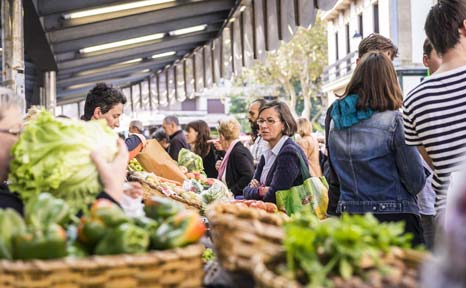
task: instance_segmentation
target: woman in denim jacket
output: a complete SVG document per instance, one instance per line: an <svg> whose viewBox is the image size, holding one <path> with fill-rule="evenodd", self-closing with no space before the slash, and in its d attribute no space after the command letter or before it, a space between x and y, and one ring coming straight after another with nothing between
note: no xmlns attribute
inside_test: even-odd
<svg viewBox="0 0 466 288"><path fill-rule="evenodd" d="M371 213L382 222L399 221L405 221L405 231L414 234L413 244L423 243L422 233L416 196L422 189L426 180L420 156L415 146L405 145L402 117L398 109L402 106L402 94L392 62L381 52L371 52L362 58L353 75L342 98L337 100L331 113L332 121L329 136L330 159L340 183L340 197L338 205L338 211L353 214Z"/></svg>

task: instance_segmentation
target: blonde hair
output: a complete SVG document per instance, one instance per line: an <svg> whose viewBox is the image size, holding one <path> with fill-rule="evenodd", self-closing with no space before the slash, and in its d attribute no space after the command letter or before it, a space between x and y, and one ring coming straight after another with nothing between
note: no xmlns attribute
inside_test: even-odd
<svg viewBox="0 0 466 288"><path fill-rule="evenodd" d="M312 132L312 127L311 123L308 119L304 117L300 117L299 119L298 117L298 134L302 137L306 136L310 136Z"/></svg>
<svg viewBox="0 0 466 288"><path fill-rule="evenodd" d="M222 135L227 141L238 139L240 134L241 126L237 119L232 117L227 118L219 121L218 133Z"/></svg>

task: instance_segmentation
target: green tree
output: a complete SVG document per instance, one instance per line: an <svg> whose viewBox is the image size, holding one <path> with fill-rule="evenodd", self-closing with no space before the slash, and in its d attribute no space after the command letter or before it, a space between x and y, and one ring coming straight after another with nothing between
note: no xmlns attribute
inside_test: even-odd
<svg viewBox="0 0 466 288"><path fill-rule="evenodd" d="M327 44L325 24L318 16L315 23L309 30L301 27L297 30L291 41L287 43L283 43L277 51L269 52L264 63L257 62L252 68L246 70L237 82L251 82L266 85L278 85L277 92L281 88L285 93L285 98L293 112L297 115L297 102L299 98L303 99L304 105L301 116L311 118L313 114L312 121L318 119L322 109L321 101L316 101L318 97L321 87L320 76L324 68L327 64ZM316 113L311 113L317 109L313 108L318 108ZM318 107L311 107L316 104Z"/></svg>

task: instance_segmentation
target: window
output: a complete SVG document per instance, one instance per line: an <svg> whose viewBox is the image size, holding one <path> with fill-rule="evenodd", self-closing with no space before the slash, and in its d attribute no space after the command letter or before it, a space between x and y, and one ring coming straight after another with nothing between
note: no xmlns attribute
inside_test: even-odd
<svg viewBox="0 0 466 288"><path fill-rule="evenodd" d="M350 30L349 23L345 25L346 31L345 30L346 34L346 53L349 54L351 50L350 47Z"/></svg>
<svg viewBox="0 0 466 288"><path fill-rule="evenodd" d="M361 36L361 38L364 38L363 31L363 15L362 13L358 15L358 27L359 31L358 31Z"/></svg>
<svg viewBox="0 0 466 288"><path fill-rule="evenodd" d="M374 31L375 33L379 33L379 7L377 3L373 5L373 19Z"/></svg>
<svg viewBox="0 0 466 288"><path fill-rule="evenodd" d="M336 32L335 35L335 46L336 50L335 48L336 54L335 54L336 56L336 60L339 60L339 45L338 36L338 32Z"/></svg>

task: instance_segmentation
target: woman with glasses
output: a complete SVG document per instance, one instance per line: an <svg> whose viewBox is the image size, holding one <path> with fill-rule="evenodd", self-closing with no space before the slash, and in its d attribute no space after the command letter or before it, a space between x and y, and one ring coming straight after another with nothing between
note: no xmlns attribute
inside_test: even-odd
<svg viewBox="0 0 466 288"><path fill-rule="evenodd" d="M274 101L266 104L260 109L257 122L259 126L260 133L264 140L268 142L270 150L266 150L260 160L253 179L243 191L245 199L250 199L261 200L276 203L275 191L285 190L297 185L301 185L305 180L301 170L309 167L302 167L301 162L307 163L307 158L303 151L291 138L297 131L297 124L291 113L289 107L284 102ZM307 171L308 176L310 171Z"/></svg>
<svg viewBox="0 0 466 288"><path fill-rule="evenodd" d="M231 192L236 196L242 196L243 188L248 185L249 182L252 178L254 173L253 158L250 152L239 140L241 125L235 118L231 117L220 121L218 129L219 136L218 145L220 145L222 150L226 152L223 160L218 162L218 179L225 183Z"/></svg>

